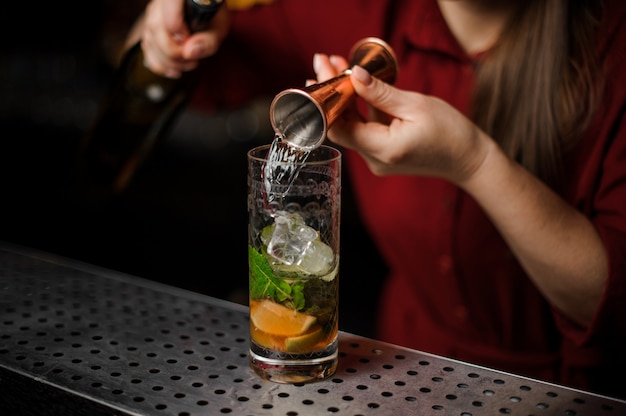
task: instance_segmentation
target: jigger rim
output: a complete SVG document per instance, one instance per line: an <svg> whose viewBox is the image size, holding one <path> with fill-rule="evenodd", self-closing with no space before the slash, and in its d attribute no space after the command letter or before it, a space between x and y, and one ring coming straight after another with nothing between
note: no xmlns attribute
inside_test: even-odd
<svg viewBox="0 0 626 416"><path fill-rule="evenodd" d="M318 112L322 123L322 129L318 132L317 137L313 144L307 146L289 141L294 146L303 151L310 151L321 145L325 140L328 129L328 121L324 110L320 103L315 100L309 92L301 88L290 88L282 91L275 96L270 105L270 122L274 131L281 135L286 133L283 131L279 131L279 127L275 121L275 117L274 116L277 103L284 97L295 94L303 97L307 99L307 104L314 105Z"/></svg>
<svg viewBox="0 0 626 416"><path fill-rule="evenodd" d="M382 46L384 50L388 53L391 58L393 62L393 78L389 80L384 81L393 85L396 80L399 66L397 57L393 49L387 42L380 38L371 36L363 38L355 43L350 51L350 57L353 57L358 49L364 44L369 43L374 43ZM354 65L350 63L349 67L345 70L350 71Z"/></svg>

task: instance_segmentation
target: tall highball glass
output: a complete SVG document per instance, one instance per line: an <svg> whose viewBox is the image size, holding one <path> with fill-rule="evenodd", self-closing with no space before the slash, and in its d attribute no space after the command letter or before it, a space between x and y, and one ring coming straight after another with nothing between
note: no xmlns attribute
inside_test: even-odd
<svg viewBox="0 0 626 416"><path fill-rule="evenodd" d="M303 383L327 378L335 372L338 359L338 282L341 192L341 152L334 147L323 145L305 154L283 146L276 148L275 143L251 149L248 153L248 190L247 205L249 217L248 234L250 328L250 363L255 372L264 379L279 383Z"/></svg>

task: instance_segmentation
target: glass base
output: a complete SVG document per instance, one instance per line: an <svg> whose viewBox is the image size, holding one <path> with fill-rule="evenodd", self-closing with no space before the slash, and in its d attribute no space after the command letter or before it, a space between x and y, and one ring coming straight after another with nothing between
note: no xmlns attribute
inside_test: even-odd
<svg viewBox="0 0 626 416"><path fill-rule="evenodd" d="M260 347L251 341L250 350L250 363L251 367L262 379L282 384L307 383L322 380L331 376L335 373L338 362L338 343L336 339L331 345L324 350L313 353L305 354L294 354L280 353Z"/></svg>

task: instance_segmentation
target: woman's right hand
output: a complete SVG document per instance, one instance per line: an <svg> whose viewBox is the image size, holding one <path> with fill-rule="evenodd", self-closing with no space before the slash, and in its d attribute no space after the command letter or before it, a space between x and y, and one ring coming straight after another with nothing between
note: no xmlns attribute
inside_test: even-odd
<svg viewBox="0 0 626 416"><path fill-rule="evenodd" d="M217 52L230 27L230 15L226 6L222 6L209 23L209 27L204 31L191 34L184 21L184 0L152 0L147 6L143 15L131 33L130 38L136 38L130 43L134 43L140 38L144 55L145 63L150 70L158 74L171 78L179 78L183 72L190 71L196 68L200 59L210 56Z"/></svg>
<svg viewBox="0 0 626 416"><path fill-rule="evenodd" d="M355 105L343 113L329 130L328 139L343 147L358 151L363 157L372 172L377 175L412 175L441 177L462 187L478 170L487 156L495 146L495 142L459 111L447 103L435 97L397 88L371 76L362 67L353 67L350 76L356 94L368 104L368 118L364 119L358 114ZM320 82L336 76L347 67L348 63L344 58L317 53L314 58L314 69Z"/></svg>

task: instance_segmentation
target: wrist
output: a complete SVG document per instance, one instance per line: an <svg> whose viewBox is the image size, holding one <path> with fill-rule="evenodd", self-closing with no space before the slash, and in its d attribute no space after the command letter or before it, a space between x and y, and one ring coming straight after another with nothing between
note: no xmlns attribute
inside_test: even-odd
<svg viewBox="0 0 626 416"><path fill-rule="evenodd" d="M494 140L479 128L475 127L475 137L471 140L472 144L472 153L474 154L472 162L465 168L461 179L456 184L468 193L473 194L486 187L495 179L501 163L508 158Z"/></svg>

